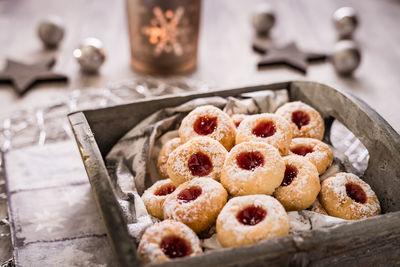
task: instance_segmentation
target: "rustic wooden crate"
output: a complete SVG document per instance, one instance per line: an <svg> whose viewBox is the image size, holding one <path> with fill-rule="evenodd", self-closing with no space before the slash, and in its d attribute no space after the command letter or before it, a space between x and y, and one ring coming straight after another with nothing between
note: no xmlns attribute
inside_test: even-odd
<svg viewBox="0 0 400 267"><path fill-rule="evenodd" d="M393 265L400 264L400 196L400 137L387 122L365 103L350 94L319 83L298 81L195 94L162 97L149 100L141 100L130 104L101 109L72 113L69 118L97 203L107 229L109 241L120 267L142 265L136 258L136 244L129 235L121 211L114 194L104 161L105 156L115 143L129 130L148 115L162 108L178 105L195 98L214 96L228 97L242 93L267 89L288 89L291 101L300 100L315 107L325 119L328 133L333 117L337 119L356 135L367 148L370 154L369 165L363 178L376 192L381 203L383 215L378 216L328 230L316 230L269 240L253 246L225 249L210 252L199 256L182 259L162 264L164 266L226 266L231 265L240 266L244 265L261 266L301 266L328 265L332 266L363 265Z"/></svg>

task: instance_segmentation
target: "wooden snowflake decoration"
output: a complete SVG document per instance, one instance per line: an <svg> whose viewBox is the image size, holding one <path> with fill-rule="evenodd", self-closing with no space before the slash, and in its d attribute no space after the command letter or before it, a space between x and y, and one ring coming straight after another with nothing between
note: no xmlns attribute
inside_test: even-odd
<svg viewBox="0 0 400 267"><path fill-rule="evenodd" d="M160 7L154 7L153 11L154 17L150 21L150 26L146 26L142 28L143 33L147 36L150 43L155 46L154 51L154 56L159 56L162 52L169 53L173 52L175 55L180 56L183 54L183 49L182 45L178 40L180 36L186 32L186 29L182 27L178 27L181 21L184 13L184 8L180 7L175 10L175 12L171 10L166 10L164 13Z"/></svg>

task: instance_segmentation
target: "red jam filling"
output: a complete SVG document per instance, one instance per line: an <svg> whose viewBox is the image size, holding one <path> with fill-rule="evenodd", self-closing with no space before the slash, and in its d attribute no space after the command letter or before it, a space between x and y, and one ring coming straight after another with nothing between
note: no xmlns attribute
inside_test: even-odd
<svg viewBox="0 0 400 267"><path fill-rule="evenodd" d="M254 206L249 206L238 213L236 217L238 221L244 225L248 225L252 226L257 224L264 220L267 214L266 210L262 208Z"/></svg>
<svg viewBox="0 0 400 267"><path fill-rule="evenodd" d="M242 120L238 121L237 121L234 123L236 128L238 128L240 124L242 121Z"/></svg>
<svg viewBox="0 0 400 267"><path fill-rule="evenodd" d="M196 176L200 176L200 177L208 175L212 170L213 166L211 161L209 157L201 152L197 152L190 157L188 161L188 167L192 175Z"/></svg>
<svg viewBox="0 0 400 267"><path fill-rule="evenodd" d="M271 121L263 121L259 123L258 123L254 129L253 127L252 134L253 134L258 137L265 138L269 137L275 134L276 130L276 128L273 122Z"/></svg>
<svg viewBox="0 0 400 267"><path fill-rule="evenodd" d="M208 135L214 132L217 127L217 118L215 117L199 117L195 122L193 127L195 132L200 135Z"/></svg>
<svg viewBox="0 0 400 267"><path fill-rule="evenodd" d="M281 186L286 186L290 185L295 178L296 178L298 173L298 169L295 167L291 165L286 165L285 173L284 174L284 178L281 184Z"/></svg>
<svg viewBox="0 0 400 267"><path fill-rule="evenodd" d="M348 196L349 197L353 200L357 202L362 204L366 203L367 198L366 194L362 188L358 185L357 184L347 183L345 187L346 187L346 192Z"/></svg>
<svg viewBox="0 0 400 267"><path fill-rule="evenodd" d="M187 241L179 237L175 236L168 236L164 238L163 237L162 243L161 241L160 247L164 254L170 258L176 258L183 257L187 256L191 254L191 248Z"/></svg>
<svg viewBox="0 0 400 267"><path fill-rule="evenodd" d="M178 194L177 198L179 202L183 203L187 203L193 201L198 198L201 194L202 193L202 189L200 187L196 186L192 186L183 190Z"/></svg>
<svg viewBox="0 0 400 267"><path fill-rule="evenodd" d="M175 191L176 187L174 185L170 184L165 186L164 186L158 189L154 194L154 195L159 196L163 196L168 195Z"/></svg>
<svg viewBox="0 0 400 267"><path fill-rule="evenodd" d="M294 153L298 155L304 156L308 154L309 153L315 152L313 150L313 148L305 146L300 146L298 147L297 147L291 150Z"/></svg>
<svg viewBox="0 0 400 267"><path fill-rule="evenodd" d="M263 155L259 152L243 152L238 155L236 159L237 161L237 165L241 168L247 170L254 171L256 168L264 165L264 159Z"/></svg>
<svg viewBox="0 0 400 267"><path fill-rule="evenodd" d="M306 112L299 110L292 113L292 122L295 123L298 129L301 129L302 126L308 125L310 121L310 117L309 116Z"/></svg>

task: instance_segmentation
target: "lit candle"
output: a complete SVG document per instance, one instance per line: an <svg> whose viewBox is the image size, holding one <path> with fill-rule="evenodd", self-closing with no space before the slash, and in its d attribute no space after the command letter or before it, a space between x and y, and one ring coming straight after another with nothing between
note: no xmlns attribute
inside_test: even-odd
<svg viewBox="0 0 400 267"><path fill-rule="evenodd" d="M127 6L128 20L131 49L131 63L133 68L139 71L151 73L179 73L192 70L196 66L197 60L197 52L200 16L201 0L126 0Z"/></svg>

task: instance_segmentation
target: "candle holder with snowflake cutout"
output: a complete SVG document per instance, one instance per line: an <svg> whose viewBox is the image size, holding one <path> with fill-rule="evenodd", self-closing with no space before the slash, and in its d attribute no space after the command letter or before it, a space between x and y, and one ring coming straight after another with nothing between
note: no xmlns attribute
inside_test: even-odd
<svg viewBox="0 0 400 267"><path fill-rule="evenodd" d="M134 70L142 72L160 74L173 74L187 72L194 69L197 63L197 58L199 27L200 18L201 0L126 0L130 42L131 46L131 64Z"/></svg>

